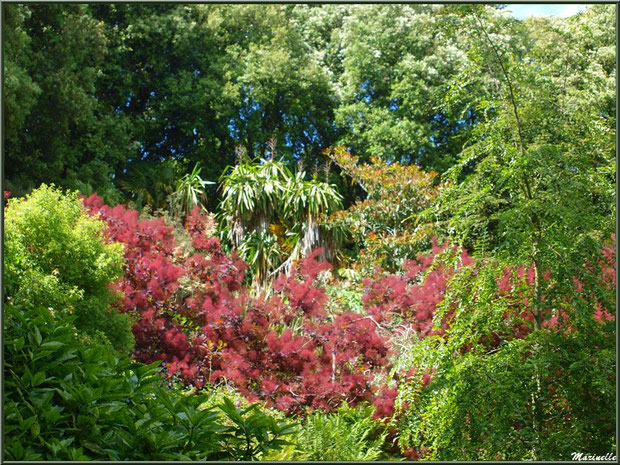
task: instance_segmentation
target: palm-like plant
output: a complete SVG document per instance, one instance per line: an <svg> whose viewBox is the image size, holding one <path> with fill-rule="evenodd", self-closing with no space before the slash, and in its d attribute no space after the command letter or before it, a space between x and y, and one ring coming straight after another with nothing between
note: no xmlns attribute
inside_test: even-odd
<svg viewBox="0 0 620 465"><path fill-rule="evenodd" d="M281 209L280 203L284 197L286 181L291 172L280 162L272 160L266 161L261 159L259 163L251 162L243 162L233 168L229 174L223 175L223 199L220 205L228 228L228 238L235 246L239 247L248 231L268 229L271 220Z"/></svg>
<svg viewBox="0 0 620 465"><path fill-rule="evenodd" d="M252 221L253 217L257 215L257 210L259 206L261 193L259 189L259 180L258 171L254 165L245 162L234 167L230 173L222 176L223 199L220 206L227 229L228 238L235 247L239 247L245 237L248 226Z"/></svg>
<svg viewBox="0 0 620 465"><path fill-rule="evenodd" d="M249 265L254 275L255 281L260 283L265 281L268 277L269 271L278 266L282 258L282 251L277 242L277 238L271 231L262 229L254 231L247 235L239 247L239 251L241 255Z"/></svg>
<svg viewBox="0 0 620 465"><path fill-rule="evenodd" d="M242 257L251 265L256 279L263 282L285 265L284 269L289 272L294 261L320 244L321 237L319 221L321 214L330 212L340 206L341 198L333 186L319 181L314 177L308 181L304 180L305 174L302 170L294 175L281 161L261 159L253 162L243 161L222 176L223 199L221 203L222 216L227 229L227 237L234 246L239 248ZM276 223L286 227L288 240L286 248L293 251L282 265L283 251L278 245L277 237L268 229Z"/></svg>
<svg viewBox="0 0 620 465"><path fill-rule="evenodd" d="M320 181L314 177L309 181L304 182L304 190L306 194L304 198L306 202L304 212L304 233L301 250L302 254L306 254L313 248L319 245L319 219L320 215L329 213L342 207L342 198L334 186Z"/></svg>
<svg viewBox="0 0 620 465"><path fill-rule="evenodd" d="M169 197L171 215L179 217L187 215L194 206L203 206L206 201L206 186L216 184L213 182L204 180L199 176L202 169L197 162L191 173L188 173L178 180L176 190Z"/></svg>
<svg viewBox="0 0 620 465"><path fill-rule="evenodd" d="M286 272L289 273L294 261L307 254L313 249L321 245L325 246L328 242L325 231L320 222L321 215L327 214L341 207L342 198L334 186L320 181L314 176L308 181L304 180L304 172L298 172L291 181L284 204L287 220L291 223L289 237L297 239L295 245L284 266Z"/></svg>

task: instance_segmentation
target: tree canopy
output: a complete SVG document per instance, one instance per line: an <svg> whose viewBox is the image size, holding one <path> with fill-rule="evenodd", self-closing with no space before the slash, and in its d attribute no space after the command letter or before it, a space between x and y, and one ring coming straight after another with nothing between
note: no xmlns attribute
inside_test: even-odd
<svg viewBox="0 0 620 465"><path fill-rule="evenodd" d="M174 190L175 180L201 162L203 180L217 181L225 168L235 162L235 148L241 145L250 156L268 157L272 138L276 152L291 165L302 160L308 174L330 162L322 151L340 144L364 162L372 156L442 173L454 165L476 126L497 109L480 105L491 100L498 84L487 72L497 66L477 55L467 5L347 5L101 4L81 5L6 4L5 9L5 131L6 177L9 190L24 194L44 180L90 193L96 189L110 202L133 198L148 185L153 204ZM600 4L569 20L532 18L522 23L494 6L478 10L478 19L499 49L509 50L514 60L534 60L548 81L560 89L562 111L586 109L615 124L614 84L615 80L613 10ZM357 196L334 172L347 205ZM208 206L213 210L220 194L215 187L207 189ZM151 172L142 181L131 174Z"/></svg>

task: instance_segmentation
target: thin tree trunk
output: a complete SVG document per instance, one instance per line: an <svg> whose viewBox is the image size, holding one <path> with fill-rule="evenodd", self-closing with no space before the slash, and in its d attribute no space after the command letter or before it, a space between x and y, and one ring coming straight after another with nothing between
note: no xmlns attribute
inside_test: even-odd
<svg viewBox="0 0 620 465"><path fill-rule="evenodd" d="M539 257L539 246L541 238L541 225L539 215L534 210L529 218L534 229L531 259L534 265L534 330L539 331L542 326L541 285L540 281L541 269ZM525 156L526 148L517 100L514 91L512 81L504 64L501 54L491 39L476 13L475 17L483 34L488 42L506 80L508 91L508 97L511 103L517 128L518 140L518 145L522 156ZM542 436L543 419L541 402L542 392L542 377L538 366L536 366L534 375L535 389L531 394L532 406L532 425L535 435L532 447L533 460L540 460L540 447ZM529 180L525 174L521 178L520 188L527 202L532 202L533 196ZM535 343L533 359L540 346Z"/></svg>

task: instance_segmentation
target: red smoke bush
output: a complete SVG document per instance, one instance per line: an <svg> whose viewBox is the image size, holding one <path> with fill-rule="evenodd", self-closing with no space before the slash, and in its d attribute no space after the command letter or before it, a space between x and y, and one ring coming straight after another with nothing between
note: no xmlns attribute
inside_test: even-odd
<svg viewBox="0 0 620 465"><path fill-rule="evenodd" d="M297 411L307 408L335 409L345 400L354 403L373 398L373 372L386 366L387 345L383 338L379 336L373 322L359 314L345 313L332 318L323 310L328 296L314 284L320 272L331 268L328 263L316 261L319 251L302 261L292 275L279 277L276 286L277 294L269 298L250 296L242 286L246 265L234 255L228 258L222 251L218 239L205 237L210 219L195 208L186 219L185 226L197 253L185 258L180 255L170 226L166 226L162 220L139 220L137 211L127 210L124 206L111 207L103 205L101 198L94 195L83 200L91 214L98 214L108 224L108 239L126 244L125 255L126 263L124 277L115 285L124 295L119 304L122 311L136 314L137 320L133 329L136 340L135 357L142 361L163 360L168 376L177 375L186 383L199 387L226 379L251 399L261 399L282 410ZM195 284L188 296L180 292L180 278ZM303 318L297 331L287 327L298 314Z"/></svg>
<svg viewBox="0 0 620 465"><path fill-rule="evenodd" d="M433 320L437 306L444 298L448 280L454 275L455 270L435 262L437 255L447 249L447 245L438 246L435 240L432 253L418 256L416 260L407 260L403 265L403 274L381 275L378 271L372 279L365 279L364 284L366 291L363 298L365 310L380 323L389 323L396 314L404 318L405 323L410 326L422 337L432 334L442 334L446 328L446 321L437 331L433 331ZM470 265L474 261L464 250L459 258L462 266Z"/></svg>

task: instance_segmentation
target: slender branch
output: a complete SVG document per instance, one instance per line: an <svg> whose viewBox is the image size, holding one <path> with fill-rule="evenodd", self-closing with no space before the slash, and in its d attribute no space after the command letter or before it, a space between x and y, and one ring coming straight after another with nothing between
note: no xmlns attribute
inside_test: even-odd
<svg viewBox="0 0 620 465"><path fill-rule="evenodd" d="M384 329L371 315L367 315L367 316L351 321L351 323L355 323L359 321L361 321L367 319L371 320L379 329Z"/></svg>
<svg viewBox="0 0 620 465"><path fill-rule="evenodd" d="M501 56L499 51L491 39L483 25L478 15L474 14L475 17L481 29L490 45L505 78L508 86L510 100L513 107L514 115L516 120L519 137L521 153L524 154L525 150L524 141L522 130L522 126L518 110L517 101L514 92L512 82L503 62L503 57Z"/></svg>
<svg viewBox="0 0 620 465"><path fill-rule="evenodd" d="M513 110L516 122L519 141L519 146L522 156L525 155L525 145L521 121L518 109L518 105L514 91L512 81L506 68L499 50L491 39L478 15L474 14L479 26L490 46L502 71L508 87L509 97ZM524 177L523 181L524 187L524 193L529 201L533 199L528 180Z"/></svg>
<svg viewBox="0 0 620 465"><path fill-rule="evenodd" d="M562 115L564 115L565 109L565 100L566 96L567 80L568 73L569 57L570 50L568 46L567 48L565 60L564 75L564 76L562 92L562 98L561 109L560 111Z"/></svg>
<svg viewBox="0 0 620 465"><path fill-rule="evenodd" d="M502 71L508 87L509 98L512 105L518 132L521 155L525 156L525 145L522 126L518 108L518 103L514 91L512 81L508 72L504 65L503 58L499 50L491 39L484 26L478 14L474 14L480 29L483 33ZM542 226L538 215L534 210L531 215L532 224L536 232L532 249L532 258L535 268L535 284L536 299L535 306L536 326L540 327L542 319L540 300L541 292L539 280L540 272L540 266L538 254L538 248L542 235ZM523 193L528 201L533 201L533 196L528 177L524 175L521 178Z"/></svg>

